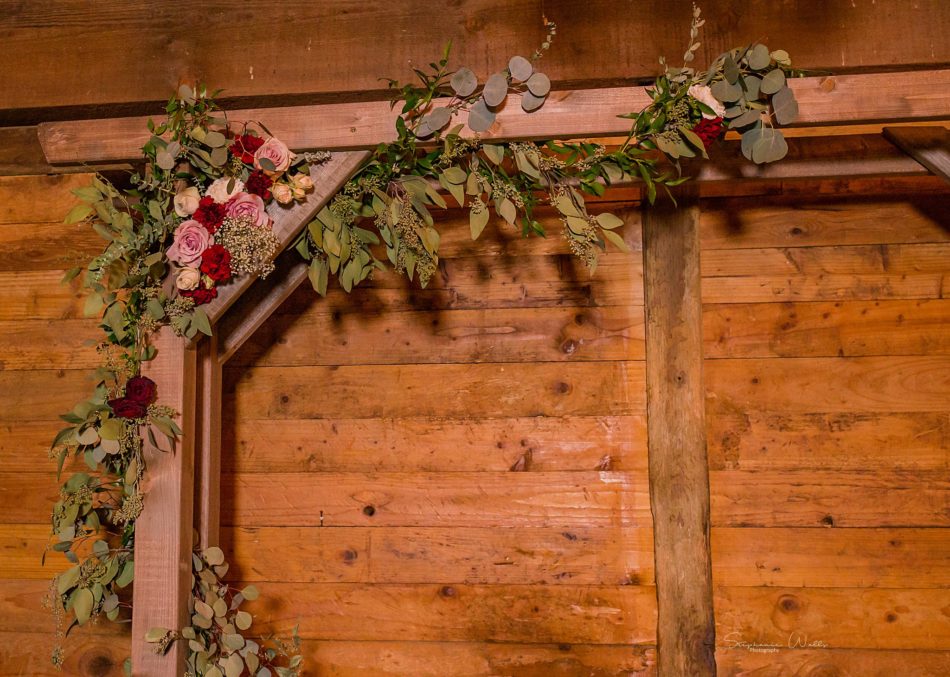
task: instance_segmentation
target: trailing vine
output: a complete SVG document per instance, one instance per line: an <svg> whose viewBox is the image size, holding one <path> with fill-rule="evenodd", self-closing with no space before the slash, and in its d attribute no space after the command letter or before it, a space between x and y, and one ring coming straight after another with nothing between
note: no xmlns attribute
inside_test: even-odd
<svg viewBox="0 0 950 677"><path fill-rule="evenodd" d="M66 282L82 274L86 315L100 317L102 366L94 373L92 394L61 417L68 425L57 434L49 452L61 472L79 462L87 465L64 480L52 514L50 551L62 553L72 566L53 580L48 601L58 619L61 637L99 617L127 623L131 604L128 587L134 578L135 523L148 501L142 490L145 444L166 448L182 433L175 422L176 412L158 403L157 385L142 374L142 365L156 356L149 337L165 324L187 339L213 332L204 305L214 300L220 287L243 275L267 275L278 250L266 205L290 205L314 189L307 166L327 159L328 153L293 153L261 124L229 121L206 88L183 85L167 104L165 122L149 122L150 139L143 148L144 168L119 189L101 176L74 192L80 201L66 221L86 223L106 240L105 249L84 268L68 271ZM308 263L311 284L326 296L332 276L347 293L388 265L425 287L438 267L440 237L432 211L455 205L468 209L471 238L478 239L494 214L527 237L547 234L535 215L540 205L550 205L558 213L560 234L592 273L608 245L625 251L621 218L611 213L590 214L585 200L620 182L642 181L648 201L685 180L681 159L704 157L727 129L741 133L743 155L757 164L779 160L788 150L778 126L793 121L798 109L786 79L795 75L787 53L757 43L721 54L704 72L692 67L703 19L695 8L681 68L664 65L645 109L622 116L631 120L628 136L614 148L590 141L486 142L477 135L489 129L508 96L517 96L526 114L542 106L551 84L537 66L557 33L553 23L545 22L546 38L530 58L516 56L482 85L470 68L449 69L449 49L410 85L390 80L397 138L376 147L370 159L304 229L293 246ZM188 642L188 675L297 675L301 665L296 635L290 640L246 638L253 619L240 605L258 596L254 587L236 590L223 581L228 566L219 547L193 554L192 622L184 628L152 628L146 638L163 652L175 641ZM53 662L62 663L62 649L55 649Z"/></svg>

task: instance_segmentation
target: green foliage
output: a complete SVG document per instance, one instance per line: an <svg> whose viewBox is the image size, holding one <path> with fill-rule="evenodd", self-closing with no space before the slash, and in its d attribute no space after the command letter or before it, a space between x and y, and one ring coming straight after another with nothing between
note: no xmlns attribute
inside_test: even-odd
<svg viewBox="0 0 950 677"><path fill-rule="evenodd" d="M189 649L186 666L188 675L199 677L239 677L244 674L255 675L276 675L280 677L295 677L300 674L302 659L299 653L300 641L295 627L290 641L272 637L257 637L252 639L246 634L253 624L253 616L241 607L245 601L254 601L259 595L254 585L239 591L222 581L229 568L219 547L210 547L202 552L193 554L192 595L190 606L191 622L178 632L163 628L152 628L146 634L146 641L155 644L156 652L165 653L174 641L187 641Z"/></svg>

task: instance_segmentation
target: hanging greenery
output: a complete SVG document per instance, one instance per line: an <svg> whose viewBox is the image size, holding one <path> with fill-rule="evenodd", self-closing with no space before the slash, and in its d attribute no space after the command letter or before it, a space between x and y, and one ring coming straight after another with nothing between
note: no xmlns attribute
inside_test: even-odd
<svg viewBox="0 0 950 677"><path fill-rule="evenodd" d="M102 615L113 621L128 621L131 603L127 588L134 578L135 523L148 501L142 490L144 442L161 449L180 435L173 410L158 403L157 385L141 373L142 364L156 357L148 338L165 324L187 339L213 331L203 306L215 299L221 287L244 275L267 276L279 244L272 231L272 211L305 199L314 186L307 165L325 161L328 153L293 153L262 124L229 121L205 88L183 85L167 105L165 122L148 124L151 137L143 148L144 167L122 190L100 177L74 192L80 201L66 221L86 223L106 240L105 249L84 268L69 271L66 281L82 274L86 315L101 317L103 365L95 372L92 394L61 417L68 424L56 435L50 451L61 472L74 457L88 466L64 480L52 516L51 551L62 553L73 566L53 580L48 602L58 618L61 635ZM526 115L544 105L551 82L537 67L556 35L555 25L545 21L546 38L530 58L514 56L504 71L490 75L483 85L469 68L449 69L449 49L410 85L391 80L397 139L377 146L369 160L303 231L293 247L308 261L313 288L325 296L333 276L347 293L388 264L425 287L438 267L440 236L432 211L449 207L449 200L469 210L471 238L479 238L493 213L527 237L547 234L534 213L540 204L550 204L560 216L560 229L573 251L594 273L599 257L611 246L624 251L620 217L609 213L590 214L584 196L600 196L617 182L642 181L650 203L663 190L687 180L680 163L683 158L705 157L727 129L741 132L743 155L759 164L783 158L788 148L777 126L794 121L798 109L785 78L794 75L787 52L755 44L721 54L704 72L692 68L703 19L695 8L681 68L668 66L650 90L651 104L624 116L632 121L628 136L613 149L592 141L486 142L479 138L509 97L518 97ZM163 652L175 641L189 642L188 675L297 675L301 665L297 640L247 639L253 619L240 605L258 596L256 589L235 590L221 579L228 573L223 551L214 546L193 556L192 622L184 628L154 628L146 638ZM53 662L62 663L62 649L56 648Z"/></svg>

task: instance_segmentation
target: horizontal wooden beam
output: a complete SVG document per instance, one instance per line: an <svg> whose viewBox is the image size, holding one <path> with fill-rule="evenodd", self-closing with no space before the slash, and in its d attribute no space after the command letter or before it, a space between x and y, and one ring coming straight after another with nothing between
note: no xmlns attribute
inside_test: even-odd
<svg viewBox="0 0 950 677"><path fill-rule="evenodd" d="M800 78L791 81L802 112L796 126L805 127L868 122L950 118L950 69L930 71ZM650 101L644 87L554 91L541 109L528 115L522 111L514 95L483 138L500 139L593 138L625 134L630 122L617 116L644 108ZM232 120L261 121L291 148L341 150L370 148L395 138L395 114L387 101L237 110L229 112ZM115 162L138 158L148 135L145 116L123 118L46 123L39 126L40 141L48 161L53 165L89 162Z"/></svg>
<svg viewBox="0 0 950 677"><path fill-rule="evenodd" d="M950 130L945 127L928 126L930 127L888 127L883 130L884 137L901 149L921 165L934 174L950 182Z"/></svg>
<svg viewBox="0 0 950 677"><path fill-rule="evenodd" d="M423 65L439 57L446 43L452 41L451 67L468 66L483 79L503 68L512 54L529 55L543 40L542 12L558 24L558 36L540 64L559 89L641 83L658 73L657 57L665 55L675 64L688 35L690 0L651 0L639 3L619 3L615 0L456 0L447 11L435 11L431 1L339 0L286 4L250 0L241 4L239 18L230 0L205 0L201 22L195 20L176 0L126 0L121 3L91 3L86 0L58 0L54 3L20 3L0 16L5 49L0 50L0 68L6 77L0 95L0 124L19 124L86 117L112 117L162 111L162 99L184 81L200 80L225 91L232 108L253 107L264 99L289 104L386 98L384 77L411 79L410 65ZM908 70L950 63L950 43L945 39L950 7L944 0L917 0L913 2L854 2L745 0L742 5L709 2L697 62L706 64L725 50L762 38L772 48L789 49L796 67L817 70ZM250 28L234 40L235 20Z"/></svg>

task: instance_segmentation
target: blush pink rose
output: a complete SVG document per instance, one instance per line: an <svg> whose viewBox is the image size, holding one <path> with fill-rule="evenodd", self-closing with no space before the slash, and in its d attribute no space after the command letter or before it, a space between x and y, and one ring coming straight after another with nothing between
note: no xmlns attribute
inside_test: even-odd
<svg viewBox="0 0 950 677"><path fill-rule="evenodd" d="M270 216L266 213L264 203L261 197L252 193L241 192L234 196L227 204L225 208L226 216L234 218L248 218L257 226L262 227L266 227L270 225Z"/></svg>
<svg viewBox="0 0 950 677"><path fill-rule="evenodd" d="M213 238L206 228L194 219L183 221L174 232L174 240L167 252L168 259L185 267L196 267L200 261L202 253L213 243Z"/></svg>
<svg viewBox="0 0 950 677"><path fill-rule="evenodd" d="M254 152L254 166L264 171L269 175L277 175L286 171L289 167L294 155L285 144L275 137L271 137ZM268 159L273 165L275 169L265 168L260 163L261 159Z"/></svg>

